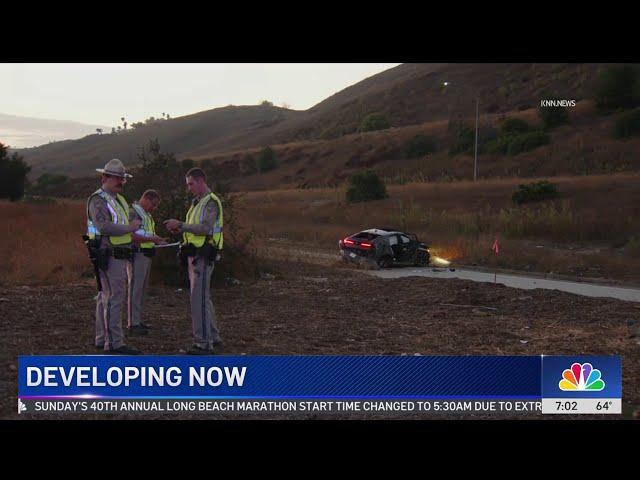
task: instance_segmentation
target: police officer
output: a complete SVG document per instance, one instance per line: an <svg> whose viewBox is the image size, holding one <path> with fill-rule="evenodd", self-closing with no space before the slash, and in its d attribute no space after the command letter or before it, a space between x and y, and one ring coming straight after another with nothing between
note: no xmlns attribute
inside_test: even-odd
<svg viewBox="0 0 640 480"><path fill-rule="evenodd" d="M139 355L138 349L124 345L121 314L125 295L127 266L132 256L132 233L141 226L140 220L129 221L129 207L126 200L121 194L126 178L133 177L126 173L122 161L112 158L103 169L95 169L101 173L102 186L89 197L87 205L88 228L87 237L97 245L98 273L102 289L97 296L96 314L96 330L95 347L104 349L105 353Z"/></svg>
<svg viewBox="0 0 640 480"><path fill-rule="evenodd" d="M190 299L194 345L186 352L193 355L214 354L214 348L222 344L215 316L215 311L210 294L210 282L215 263L220 257L220 253L223 247L223 213L221 201L208 187L204 171L199 168L191 168L186 175L187 188L194 197L192 204L187 213L185 222L170 218L164 222L167 229L173 233L183 233L183 242L180 253L187 259L190 285Z"/></svg>
<svg viewBox="0 0 640 480"><path fill-rule="evenodd" d="M130 222L135 219L141 220L141 227L132 234L133 243L133 260L127 267L128 285L128 324L127 328L130 334L139 335L145 335L150 327L141 321L142 312L146 291L149 281L152 259L155 253L154 246L166 244L166 240L156 235L155 228L155 223L151 213L157 209L161 199L157 191L149 189L144 192L138 202L133 203L129 212L129 218Z"/></svg>

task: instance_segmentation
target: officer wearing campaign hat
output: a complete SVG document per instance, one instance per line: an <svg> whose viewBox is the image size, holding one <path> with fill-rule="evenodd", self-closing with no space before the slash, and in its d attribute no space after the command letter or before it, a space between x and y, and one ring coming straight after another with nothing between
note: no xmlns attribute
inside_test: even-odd
<svg viewBox="0 0 640 480"><path fill-rule="evenodd" d="M96 312L96 329L95 346L108 353L121 354L139 354L139 351L124 344L121 314L126 295L127 267L132 257L132 232L138 230L141 224L139 218L129 222L129 205L122 194L124 183L133 176L127 173L120 159L112 159L101 169L96 169L101 175L102 186L90 196L87 203L87 233L88 245L93 246L97 273L101 287L97 297Z"/></svg>

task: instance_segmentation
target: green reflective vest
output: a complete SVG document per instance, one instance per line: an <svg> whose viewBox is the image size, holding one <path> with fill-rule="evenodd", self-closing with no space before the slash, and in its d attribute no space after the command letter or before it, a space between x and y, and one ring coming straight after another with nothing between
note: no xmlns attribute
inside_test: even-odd
<svg viewBox="0 0 640 480"><path fill-rule="evenodd" d="M136 212L140 217L142 221L141 227L135 233L141 236L148 237L155 236L155 222L152 216L143 209L143 207L138 204L134 203L132 206ZM140 248L153 248L155 244L151 241L152 242L144 242L140 243Z"/></svg>
<svg viewBox="0 0 640 480"><path fill-rule="evenodd" d="M121 195L117 193L117 199L100 188L89 197L87 204L87 234L90 239L94 239L102 234L92 221L89 214L89 204L92 198L97 195L105 200L109 211L111 215L111 222L124 225L129 225L129 207L125 198ZM130 233L118 236L110 236L110 242L114 245L121 245L131 243L132 237Z"/></svg>
<svg viewBox="0 0 640 480"><path fill-rule="evenodd" d="M185 224L202 224L205 208L209 201L213 200L217 203L218 217L213 227L207 235L196 235L189 232L184 232L183 237L186 244L190 243L199 248L203 246L207 237L212 245L217 246L218 250L222 250L223 246L223 213L221 201L214 193L210 193L202 198L197 204L191 206L187 212Z"/></svg>

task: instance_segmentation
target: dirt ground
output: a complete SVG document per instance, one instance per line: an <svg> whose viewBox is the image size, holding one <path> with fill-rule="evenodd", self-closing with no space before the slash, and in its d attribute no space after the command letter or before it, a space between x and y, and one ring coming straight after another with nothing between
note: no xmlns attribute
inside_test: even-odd
<svg viewBox="0 0 640 480"><path fill-rule="evenodd" d="M500 285L453 279L446 280L415 277L389 280L369 277L359 272L291 261L278 264L278 274L265 274L259 280L214 290L214 302L224 343L222 354L403 355L463 355L614 354L623 356L623 402L626 418L640 403L640 346L630 336L640 325L640 305L613 299L596 299L555 291L513 289ZM16 419L17 377L17 355L94 354L94 285L88 281L80 284L36 287L0 287L0 419ZM127 343L140 349L146 354L179 354L191 344L187 291L165 286L151 286L144 319L153 326L149 336L128 338ZM50 414L49 418L155 418L151 415L79 416ZM179 418L205 418L202 414L184 415ZM269 418L287 418L272 414Z"/></svg>

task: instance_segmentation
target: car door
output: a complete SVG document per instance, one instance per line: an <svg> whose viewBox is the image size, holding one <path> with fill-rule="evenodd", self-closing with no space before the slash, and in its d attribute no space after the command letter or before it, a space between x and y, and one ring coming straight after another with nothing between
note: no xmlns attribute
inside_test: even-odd
<svg viewBox="0 0 640 480"><path fill-rule="evenodd" d="M392 252L393 256L395 260L398 260L398 256L400 255L401 251L399 243L399 239L397 235L388 235L386 244L387 243Z"/></svg>
<svg viewBox="0 0 640 480"><path fill-rule="evenodd" d="M415 255L416 246L416 242L413 242L407 235L401 234L398 237L399 255L398 253L397 260L401 262L413 262Z"/></svg>

